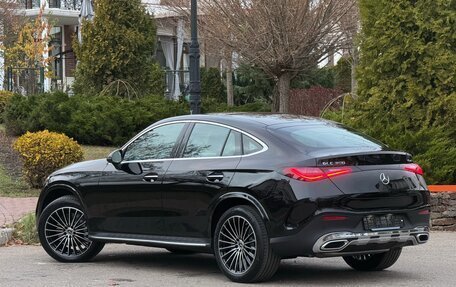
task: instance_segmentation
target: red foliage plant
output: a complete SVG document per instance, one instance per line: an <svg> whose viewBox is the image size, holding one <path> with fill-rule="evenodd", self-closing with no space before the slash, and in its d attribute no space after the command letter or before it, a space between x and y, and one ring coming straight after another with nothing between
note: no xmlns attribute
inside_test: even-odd
<svg viewBox="0 0 456 287"><path fill-rule="evenodd" d="M290 91L289 113L294 114L318 117L325 106L328 102L335 98L343 93L340 89L325 88L320 86L314 86L308 89L294 89ZM337 102L333 104L333 107L337 107L341 105L341 101L337 101Z"/></svg>

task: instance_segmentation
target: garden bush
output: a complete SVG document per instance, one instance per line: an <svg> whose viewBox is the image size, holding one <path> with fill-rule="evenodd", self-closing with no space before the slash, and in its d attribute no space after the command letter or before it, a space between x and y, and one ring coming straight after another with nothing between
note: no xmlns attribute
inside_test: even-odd
<svg viewBox="0 0 456 287"><path fill-rule="evenodd" d="M114 146L121 146L137 133L151 124L164 118L181 115L190 113L188 103L180 101L171 101L161 96L146 96L135 100L131 100L109 96L87 96L77 95L71 97L61 92L56 92L26 97L15 94L6 106L5 117L5 125L8 133L17 137L28 131L35 132L46 129L53 132L63 133L83 144ZM220 103L218 99L203 98L202 108L205 113L228 112L270 112L270 104L260 101L238 106L230 107L225 103Z"/></svg>
<svg viewBox="0 0 456 287"><path fill-rule="evenodd" d="M351 92L352 86L351 88L352 82L351 84L352 69L350 61L347 58L343 57L337 63L332 69L334 74L334 87L346 93Z"/></svg>
<svg viewBox="0 0 456 287"><path fill-rule="evenodd" d="M219 69L213 67L211 68L200 68L201 74L201 99L211 99L215 100L219 102L226 102L226 95L224 86Z"/></svg>
<svg viewBox="0 0 456 287"><path fill-rule="evenodd" d="M23 134L28 131L37 131L47 129L53 131L57 131L61 132L68 123L72 112L77 107L69 105L69 98L67 94L60 92L28 96L14 95L8 103L5 109L5 122L7 133L11 135L18 136Z"/></svg>
<svg viewBox="0 0 456 287"><path fill-rule="evenodd" d="M4 91L0 90L0 123L3 123L4 119L4 115L5 109L7 104L13 96L13 93L12 93L8 91Z"/></svg>
<svg viewBox="0 0 456 287"><path fill-rule="evenodd" d="M290 91L289 113L302 115L319 117L321 112L328 103L335 98L343 93L343 91L338 89L329 88L325 88L320 86L314 86L308 89L294 89ZM334 106L341 105L338 101Z"/></svg>
<svg viewBox="0 0 456 287"><path fill-rule="evenodd" d="M202 113L212 113L235 112L271 112L271 104L264 102L258 101L258 102L243 104L245 105L233 106L229 106L225 103L221 103L216 99L206 98L202 98Z"/></svg>
<svg viewBox="0 0 456 287"><path fill-rule="evenodd" d="M272 97L274 82L271 78L266 75L264 71L263 71L257 67L242 62L235 72L235 76L233 80L234 88L234 99L236 105L243 105L248 103L261 102L270 102Z"/></svg>
<svg viewBox="0 0 456 287"><path fill-rule="evenodd" d="M18 138L13 147L20 155L24 163L24 175L32 187L42 187L45 180L52 172L67 165L83 160L83 151L81 147L77 142L63 134L59 134L46 130L33 133L28 132L24 135Z"/></svg>
<svg viewBox="0 0 456 287"><path fill-rule="evenodd" d="M4 119L7 133L14 136L22 134L29 130L32 130L33 128L29 126L29 117L32 110L33 110L36 99L36 96L26 97L16 94L8 101L6 107L5 106Z"/></svg>
<svg viewBox="0 0 456 287"><path fill-rule="evenodd" d="M129 100L118 97L104 96L75 96L71 97L61 92L38 95L28 97L14 96L6 108L6 129L9 134L19 136L27 131L34 132L46 129L55 132L63 133L84 144L103 145L122 145L138 132L154 122L172 116L187 114L189 109L187 103L170 101L161 96L148 96L135 100Z"/></svg>
<svg viewBox="0 0 456 287"><path fill-rule="evenodd" d="M71 98L72 105L77 105L78 108L73 111L71 116L70 123L62 130L67 134L75 138L81 143L101 145L113 145L118 146L123 144L137 133L151 124L164 118L180 115L187 114L189 109L186 103L170 101L161 96L149 96L133 101L126 100L113 97L76 97Z"/></svg>

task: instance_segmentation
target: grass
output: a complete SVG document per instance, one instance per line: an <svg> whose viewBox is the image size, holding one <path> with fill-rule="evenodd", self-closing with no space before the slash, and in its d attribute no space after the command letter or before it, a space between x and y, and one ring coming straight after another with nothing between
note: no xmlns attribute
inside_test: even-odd
<svg viewBox="0 0 456 287"><path fill-rule="evenodd" d="M0 163L0 196L9 197L31 197L38 196L41 191L38 189L30 188L23 178L14 178L7 174L3 166ZM91 146L82 146L84 153L84 160L90 160L106 158L115 148L111 147Z"/></svg>
<svg viewBox="0 0 456 287"><path fill-rule="evenodd" d="M85 160L90 160L107 158L107 157L112 151L116 149L115 147L94 146L91 146L83 145L82 147L84 152L84 156Z"/></svg>
<svg viewBox="0 0 456 287"><path fill-rule="evenodd" d="M17 222L13 224L14 231L13 234L13 242L16 244L38 244L39 242L37 230L36 225L36 218L34 212L27 214Z"/></svg>
<svg viewBox="0 0 456 287"><path fill-rule="evenodd" d="M26 181L21 176L21 166L19 157L15 156L11 148L5 148L4 144L10 146L16 138L12 137L7 137L5 134L5 126L0 123L0 144L2 144L0 163L0 196L13 197L28 197L39 196L40 191L37 189L30 188ZM84 154L84 160L104 159L116 148L112 147L92 146L82 145L82 147Z"/></svg>
<svg viewBox="0 0 456 287"><path fill-rule="evenodd" d="M13 178L7 174L2 166L0 164L0 196L9 197L31 197L38 196L41 190L30 188L28 185L22 178Z"/></svg>

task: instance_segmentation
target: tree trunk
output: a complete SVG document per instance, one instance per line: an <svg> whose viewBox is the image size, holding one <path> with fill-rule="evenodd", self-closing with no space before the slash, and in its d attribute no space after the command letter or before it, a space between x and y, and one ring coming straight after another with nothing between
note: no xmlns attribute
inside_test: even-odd
<svg viewBox="0 0 456 287"><path fill-rule="evenodd" d="M289 109L289 95L291 79L291 73L287 72L286 72L279 77L278 82L278 89L280 101L279 112L282 113L288 113Z"/></svg>
<svg viewBox="0 0 456 287"><path fill-rule="evenodd" d="M272 95L272 102L271 111L275 113L279 112L280 102L280 100L278 90L278 85L276 80L276 83L273 88Z"/></svg>
<svg viewBox="0 0 456 287"><path fill-rule="evenodd" d="M228 106L234 106L234 98L233 79L233 71L232 66L233 68L232 59L232 53L231 51L227 54L226 61L227 66L226 69L226 78L227 98L227 102Z"/></svg>
<svg viewBox="0 0 456 287"><path fill-rule="evenodd" d="M357 87L356 70L358 65L359 57L359 53L357 45L353 44L352 52L353 58L351 62L351 93L353 97L356 97L357 95Z"/></svg>

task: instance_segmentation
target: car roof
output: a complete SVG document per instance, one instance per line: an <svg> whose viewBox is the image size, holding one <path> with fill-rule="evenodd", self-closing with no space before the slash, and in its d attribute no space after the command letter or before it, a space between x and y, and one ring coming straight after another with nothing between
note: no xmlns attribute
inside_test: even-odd
<svg viewBox="0 0 456 287"><path fill-rule="evenodd" d="M173 121L183 121L188 120L199 121L210 121L234 126L235 127L239 127L239 125L261 128L275 126L285 126L299 124L299 125L322 124L326 124L330 122L320 118L289 114L267 113L216 113L210 114L187 115L174 117L165 119L157 123L161 123Z"/></svg>

